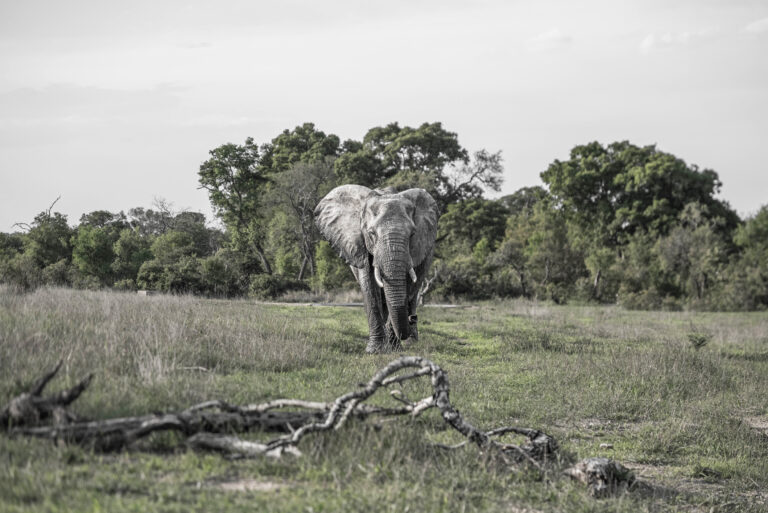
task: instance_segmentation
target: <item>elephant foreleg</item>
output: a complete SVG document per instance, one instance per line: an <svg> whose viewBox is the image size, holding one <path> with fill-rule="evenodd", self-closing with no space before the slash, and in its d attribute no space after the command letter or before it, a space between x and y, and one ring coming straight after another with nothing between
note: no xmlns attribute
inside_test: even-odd
<svg viewBox="0 0 768 513"><path fill-rule="evenodd" d="M390 350L388 342L389 334L385 328L386 317L383 313L384 304L381 291L374 279L372 267L370 265L363 268L352 268L354 274L361 288L369 329L369 338L366 350L367 353L378 353L387 352Z"/></svg>

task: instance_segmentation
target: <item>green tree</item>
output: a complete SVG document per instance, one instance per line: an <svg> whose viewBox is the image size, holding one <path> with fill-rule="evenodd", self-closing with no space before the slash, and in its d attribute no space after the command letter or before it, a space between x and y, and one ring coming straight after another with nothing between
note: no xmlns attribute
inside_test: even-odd
<svg viewBox="0 0 768 513"><path fill-rule="evenodd" d="M0 261L8 260L23 252L24 238L23 234L17 232L15 233L4 233L0 232Z"/></svg>
<svg viewBox="0 0 768 513"><path fill-rule="evenodd" d="M151 259L152 255L148 238L142 237L138 229L134 229L126 228L121 231L117 240L113 246L113 250L115 257L111 265L112 270L117 280L129 280L135 283L140 268L143 263Z"/></svg>
<svg viewBox="0 0 768 513"><path fill-rule="evenodd" d="M133 208L128 211L128 216L130 225L136 228L142 237L148 237L161 235L173 228L173 219L174 215L167 203L161 200L155 200L159 205L158 210L148 209L144 209L143 207Z"/></svg>
<svg viewBox="0 0 768 513"><path fill-rule="evenodd" d="M129 226L126 216L121 212L116 214L105 210L97 210L81 216L79 225L75 230L72 239L72 263L82 277L92 277L84 282L98 286L112 285L114 278L112 263L115 257L113 246L120 236L120 232Z"/></svg>
<svg viewBox="0 0 768 513"><path fill-rule="evenodd" d="M340 155L334 162L334 171L338 184L356 184L365 186L371 188L376 188L386 179L384 166L381 160L377 156L372 149L364 147L363 143L352 140L344 141Z"/></svg>
<svg viewBox="0 0 768 513"><path fill-rule="evenodd" d="M695 304L704 305L710 298L710 292L715 286L724 265L728 259L727 243L717 229L717 221L709 219L707 207L698 203L690 203L680 214L680 224L672 229L668 235L657 241L657 248L662 268L677 287L681 294L686 294Z"/></svg>
<svg viewBox="0 0 768 513"><path fill-rule="evenodd" d="M440 122L430 123L423 123L419 128L401 127L395 122L383 127L374 127L367 132L363 140L363 149L374 155L381 164L383 172L383 179L390 178L399 172L405 170L421 172L438 171L443 169L450 164L458 162L468 162L469 158L466 150L459 144L457 134L445 130Z"/></svg>
<svg viewBox="0 0 768 513"><path fill-rule="evenodd" d="M210 255L220 248L216 247L221 243L220 239L216 230L212 230L207 227L204 214L198 212L184 211L177 214L173 217L171 226L174 231L186 233L191 237L195 250L195 254L201 257Z"/></svg>
<svg viewBox="0 0 768 513"><path fill-rule="evenodd" d="M155 239L151 246L151 252L155 259L166 264L175 262L181 259L182 257L195 255L196 250L194 240L188 233L176 231L170 231Z"/></svg>
<svg viewBox="0 0 768 513"><path fill-rule="evenodd" d="M72 241L73 248L72 263L82 274L95 277L101 285L111 285L113 277L112 264L115 257L113 247L116 241L113 230L108 227L99 227L85 224L78 227Z"/></svg>
<svg viewBox="0 0 768 513"><path fill-rule="evenodd" d="M638 231L648 231L657 235L664 235L677 224L678 217L686 205L695 201L706 207L707 216L712 219L721 218L728 229L733 229L738 222L738 217L726 203L715 198L721 186L717 173L709 169L701 171L694 165L689 166L682 160L670 154L659 151L653 146L639 147L624 141L604 146L596 142L572 148L568 161L555 160L541 176L559 207L582 229L586 231L603 246L614 247L623 243L626 237Z"/></svg>
<svg viewBox="0 0 768 513"><path fill-rule="evenodd" d="M670 154L658 151L654 146L639 147L624 141L604 146L596 142L574 147L568 161L555 160L541 176L555 202L555 207L561 209L569 222L570 236L574 244L588 259L593 281L593 298L601 299L601 275L620 257L619 250L635 233L645 232L664 237L678 223L678 219L685 206L691 203L702 204L709 219L720 219L717 229L726 234L738 224L738 217L726 203L715 198L721 184L715 171L699 169ZM610 255L605 249L616 251L616 255Z"/></svg>
<svg viewBox="0 0 768 513"><path fill-rule="evenodd" d="M728 310L753 310L764 309L768 307L768 205L761 208L756 214L748 218L736 230L733 239L738 251L731 254L728 262L723 271L716 297L713 301L713 306L719 309Z"/></svg>
<svg viewBox="0 0 768 513"><path fill-rule="evenodd" d="M472 199L448 205L446 211L440 218L438 224L438 253L445 256L460 253L465 253L472 250L480 241L484 239L492 252L504 237L509 211L503 204L498 201L479 199Z"/></svg>
<svg viewBox="0 0 768 513"><path fill-rule="evenodd" d="M49 208L36 216L31 224L19 223L15 225L27 231L22 234L5 234L0 241L0 282L8 283L20 290L31 290L52 280L50 284L61 285L62 269L65 275L70 262L72 249L70 242L72 231L67 222L67 217L57 212L51 212L58 199Z"/></svg>
<svg viewBox="0 0 768 513"><path fill-rule="evenodd" d="M202 286L205 293L215 297L231 297L243 294L246 290L245 285L240 269L235 260L231 259L226 251L220 251L216 254L208 257L200 261L201 267L200 267Z"/></svg>
<svg viewBox="0 0 768 513"><path fill-rule="evenodd" d="M332 290L347 287L352 287L356 285L355 279L350 269L333 249L328 242L320 240L315 247L315 251L316 273L313 280L313 286L319 289L326 290Z"/></svg>
<svg viewBox="0 0 768 513"><path fill-rule="evenodd" d="M479 199L472 199L449 205L438 223L435 270L439 269L437 278L438 282L438 291L445 295L465 295L476 298L484 298L503 293L503 289L494 275L497 267L490 257L504 236L508 210L498 201Z"/></svg>
<svg viewBox="0 0 768 513"><path fill-rule="evenodd" d="M272 269L263 247L265 228L263 203L268 179L262 165L258 148L251 138L247 138L244 145L228 143L209 151L211 157L202 164L198 173L200 186L207 191L213 207L217 215L225 224L230 232L232 244L245 255L256 254L264 272L271 274ZM258 267L251 264L249 268L256 271Z"/></svg>
<svg viewBox="0 0 768 513"><path fill-rule="evenodd" d="M294 239L301 255L301 259L297 279L303 279L308 269L310 276L314 276L316 270L315 259L315 246L319 237L314 221L314 209L325 194L329 192L334 186L334 178L332 162L329 158L324 161L316 161L308 163L302 162L295 163L286 171L275 177L273 189L274 195L277 205L287 216L287 226L294 234Z"/></svg>
<svg viewBox="0 0 768 513"><path fill-rule="evenodd" d="M154 258L146 261L140 266L137 277L138 286L152 290L157 290L175 293L201 293L204 289L201 264L196 255L194 240L188 233L176 231L169 231L154 240L150 249Z"/></svg>
<svg viewBox="0 0 768 513"><path fill-rule="evenodd" d="M525 245L526 266L530 279L529 283L535 297L552 300L561 303L573 296L575 284L587 274L584 264L584 255L572 245L566 217L561 210L554 208L552 201L540 201L534 208L534 214L526 219L530 224L530 232Z"/></svg>
<svg viewBox="0 0 768 513"><path fill-rule="evenodd" d="M122 212L116 214L109 211L99 210L81 215L79 226L89 226L97 228L103 228L112 227L119 231L124 228L128 227L128 220L124 213Z"/></svg>
<svg viewBox="0 0 768 513"><path fill-rule="evenodd" d="M417 187L427 190L436 200L442 211L450 204L461 200L481 197L484 189L499 191L503 171L500 153L492 153L482 150L474 153L471 159L469 153L459 144L457 134L443 129L441 122L423 124L417 128L401 127L397 122L381 127L374 127L367 132L362 143L347 140L343 146L344 152L335 162L334 167L338 183L355 183L373 188L390 187L400 190Z"/></svg>
<svg viewBox="0 0 768 513"><path fill-rule="evenodd" d="M535 205L540 201L548 198L548 192L542 186L535 186L531 187L524 187L511 194L501 197L498 201L508 209L511 215L522 215L528 217L533 215Z"/></svg>
<svg viewBox="0 0 768 513"><path fill-rule="evenodd" d="M328 134L316 129L314 124L307 122L291 130L285 130L268 144L262 146L262 156L260 160L260 164L263 173L269 176L274 176L287 171L296 163L303 163L307 164L327 161L327 157L333 158L339 155L340 149L340 141L337 135Z"/></svg>
<svg viewBox="0 0 768 513"><path fill-rule="evenodd" d="M37 215L34 220L24 239L24 253L30 256L40 269L62 260L70 261L72 250L70 242L73 230L69 227L66 216L56 212L45 211Z"/></svg>

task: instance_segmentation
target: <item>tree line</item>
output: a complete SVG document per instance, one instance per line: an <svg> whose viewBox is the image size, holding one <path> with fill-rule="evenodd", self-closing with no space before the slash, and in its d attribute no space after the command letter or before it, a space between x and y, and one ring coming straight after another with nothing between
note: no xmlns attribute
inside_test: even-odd
<svg viewBox="0 0 768 513"><path fill-rule="evenodd" d="M370 129L361 140L343 141L308 122L259 145L248 137L243 144L225 144L213 149L198 170L198 185L207 191L220 227L211 227L202 213L175 210L160 200L151 209L135 208L125 212L96 211L83 215L75 227L52 206L12 233L0 233L0 281L23 291L46 285L88 288L145 289L223 297L273 297L291 289L325 291L355 286L351 272L317 233L312 212L321 198L334 187L351 182L369 187L424 188L433 195L441 209L435 259L428 293L451 298L527 297L563 303L568 301L618 303L630 308L753 310L768 307L768 204L748 219L741 219L726 202L716 197L722 185L716 172L692 165L653 146L637 146L625 141L604 145L594 142L574 147L566 161L555 160L541 173L542 183L493 200L486 194L500 191L503 169L501 154L482 150L471 153L459 144L457 135L436 122L413 128L395 123Z"/></svg>

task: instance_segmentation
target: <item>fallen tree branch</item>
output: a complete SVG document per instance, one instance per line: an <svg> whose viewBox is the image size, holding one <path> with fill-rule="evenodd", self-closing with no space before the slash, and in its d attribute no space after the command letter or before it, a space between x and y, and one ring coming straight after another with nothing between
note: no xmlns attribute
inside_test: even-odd
<svg viewBox="0 0 768 513"><path fill-rule="evenodd" d="M288 446L295 446L307 433L337 429L343 425L351 411L361 402L372 396L378 389L387 385L429 375L434 392L432 396L405 407L413 414L417 414L428 408L436 407L440 410L443 420L480 448L494 450L505 460L511 459L515 462L526 460L540 468L538 461L544 461L558 449L557 442L551 437L540 431L526 428L508 427L501 428L488 433L479 430L465 420L451 404L449 398L450 389L445 372L437 365L425 358L412 356L405 356L397 359L378 371L367 384L362 385L361 389L341 396L335 400L323 422L316 422L304 425L292 433L268 442L269 449ZM525 445L503 444L491 439L491 434L502 434L508 432L513 432L526 435L528 439ZM420 368L416 373L393 377L392 375L403 369L413 367ZM405 402L404 397L400 394L399 400Z"/></svg>
<svg viewBox="0 0 768 513"><path fill-rule="evenodd" d="M192 448L213 450L237 457L251 457L255 455L278 456L284 452L298 454L297 445L304 436L311 433L341 428L351 417L362 418L372 415L418 415L430 408L438 408L444 421L482 450L498 455L504 462L512 464L526 461L538 468L558 449L557 441L539 430L514 427L504 427L486 432L478 429L464 419L449 401L450 388L445 372L433 362L422 357L404 356L389 363L358 389L341 396L331 403L284 399L241 407L217 400L201 402L180 412L83 422L70 414L56 416L52 425L40 426L41 421L50 418L51 405L61 409L76 399L90 383L92 374L73 388L43 399L38 396L60 368L61 364L38 380L29 393L13 399L0 413L3 427L12 435L34 436L91 446L101 451L115 450L127 447L157 431L177 431L188 437L187 444ZM391 393L404 405L395 409L363 404L380 389L422 377L430 376L433 394L413 403L398 390ZM253 430L280 431L287 433L265 443L243 441L230 435ZM521 445L505 444L491 438L507 433L514 433L526 436L526 442ZM416 368L415 372L397 375L400 370ZM25 406L24 414L16 414L18 405ZM273 411L298 407L299 411Z"/></svg>
<svg viewBox="0 0 768 513"><path fill-rule="evenodd" d="M0 429L7 429L16 426L31 426L38 425L52 418L56 424L66 423L74 421L78 418L67 411L66 407L78 398L90 384L94 374L90 374L74 386L53 395L43 397L42 394L47 384L55 377L63 363L62 359L52 371L45 374L30 387L29 392L23 393L11 400L0 412Z"/></svg>
<svg viewBox="0 0 768 513"><path fill-rule="evenodd" d="M219 435L208 433L198 433L187 439L187 446L196 449L210 450L220 452L232 458L246 458L255 457L263 455L269 457L280 458L284 452L297 456L301 456L301 452L297 448L293 447L280 448L269 450L266 445L256 442L245 441L233 436Z"/></svg>

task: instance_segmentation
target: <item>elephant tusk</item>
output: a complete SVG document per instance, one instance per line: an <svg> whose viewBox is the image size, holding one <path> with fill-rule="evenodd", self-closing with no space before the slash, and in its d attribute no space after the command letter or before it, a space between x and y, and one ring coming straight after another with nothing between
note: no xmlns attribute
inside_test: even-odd
<svg viewBox="0 0 768 513"><path fill-rule="evenodd" d="M417 281L417 276L412 266L409 271L409 275L414 283Z"/></svg>
<svg viewBox="0 0 768 513"><path fill-rule="evenodd" d="M374 266L374 275L376 282L379 286L379 287L384 288L384 284L382 280L380 274L378 266Z"/></svg>

